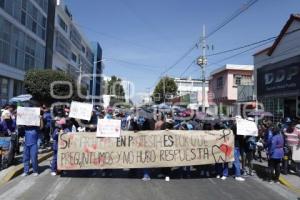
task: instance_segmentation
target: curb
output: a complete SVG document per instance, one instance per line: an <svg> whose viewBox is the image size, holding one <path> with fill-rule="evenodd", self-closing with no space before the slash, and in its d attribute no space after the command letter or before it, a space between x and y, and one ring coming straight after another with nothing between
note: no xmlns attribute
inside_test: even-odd
<svg viewBox="0 0 300 200"><path fill-rule="evenodd" d="M285 186L292 191L298 194L299 196L300 192L300 188L297 188L290 183L287 179L282 176L279 177L279 182L283 185Z"/></svg>
<svg viewBox="0 0 300 200"><path fill-rule="evenodd" d="M15 177L21 174L22 174L24 168L23 163L17 165L7 173L0 182L0 187L1 187L5 184L11 180ZM38 157L38 163L42 162L46 160L52 156L53 152L51 151L52 152L45 153Z"/></svg>

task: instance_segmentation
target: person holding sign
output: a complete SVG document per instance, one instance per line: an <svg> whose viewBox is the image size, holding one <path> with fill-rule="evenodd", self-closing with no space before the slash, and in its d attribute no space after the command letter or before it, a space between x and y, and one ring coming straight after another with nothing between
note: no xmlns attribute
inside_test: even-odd
<svg viewBox="0 0 300 200"><path fill-rule="evenodd" d="M56 176L57 174L57 157L58 145L58 141L59 133L64 133L71 132L67 127L66 119L64 118L59 119L61 120L56 121L55 125L56 127L52 135L53 141L54 141L53 146L53 158L51 164L51 176Z"/></svg>
<svg viewBox="0 0 300 200"><path fill-rule="evenodd" d="M30 164L30 160L31 162L33 170L33 176L38 176L38 135L43 127L43 123L42 116L40 116L40 126L35 126L31 125L27 126L26 124L24 128L25 136L24 148L23 157L24 171L22 175L20 176L25 176L29 175ZM18 118L17 121L18 123Z"/></svg>

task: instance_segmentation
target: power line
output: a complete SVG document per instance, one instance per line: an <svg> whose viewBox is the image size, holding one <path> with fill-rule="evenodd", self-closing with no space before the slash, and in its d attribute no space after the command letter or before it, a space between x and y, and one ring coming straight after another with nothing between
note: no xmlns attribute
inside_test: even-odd
<svg viewBox="0 0 300 200"><path fill-rule="evenodd" d="M180 76L181 79L186 72L187 71L188 71L190 67L194 64L195 64L195 63L194 59L190 65L188 65L188 66L182 73Z"/></svg>
<svg viewBox="0 0 300 200"><path fill-rule="evenodd" d="M245 4L234 13L222 23L210 32L208 33L206 38L209 38L210 37L215 33L221 29L232 21L239 16L244 12L247 10L256 3L259 1L257 0L251 0L249 1Z"/></svg>

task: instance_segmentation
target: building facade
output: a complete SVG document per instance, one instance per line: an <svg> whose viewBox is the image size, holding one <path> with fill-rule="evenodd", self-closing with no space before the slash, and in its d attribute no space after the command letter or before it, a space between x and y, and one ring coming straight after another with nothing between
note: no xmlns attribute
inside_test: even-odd
<svg viewBox="0 0 300 200"><path fill-rule="evenodd" d="M41 69L45 68L46 31L47 27L48 3L49 0L0 0L0 70L0 105L5 103L12 97L20 94L24 92L23 83L25 72L30 69Z"/></svg>
<svg viewBox="0 0 300 200"><path fill-rule="evenodd" d="M218 107L218 114L229 115L233 115L237 114L236 103L238 99L238 86L243 85L248 85L253 83L253 73L254 67L251 65L238 65L226 64L226 65L218 69L211 72L209 84L209 93L212 95L214 107Z"/></svg>
<svg viewBox="0 0 300 200"><path fill-rule="evenodd" d="M274 116L272 121L278 121L285 117L298 118L300 117L300 14L292 14L284 26L279 35L273 44L273 45L259 52L254 55L255 75L255 91L258 101L263 104L265 110L271 112Z"/></svg>
<svg viewBox="0 0 300 200"><path fill-rule="evenodd" d="M98 42L94 42L90 45L92 45L92 49L94 57L93 62L93 70L92 72L93 76L90 85L90 94L95 102L101 102L101 98L102 92L103 92L101 88L104 86L102 86L103 80L102 78L103 68L102 51L102 49L99 43Z"/></svg>
<svg viewBox="0 0 300 200"><path fill-rule="evenodd" d="M94 52L90 43L79 30L73 20L73 17L69 9L64 5L62 1L52 0L0 0L0 81L0 106L5 103L11 98L25 92L23 82L26 71L33 69L50 69L63 71L69 74L75 80L82 76L82 83L89 90L91 81L93 76ZM98 78L96 82L96 94L100 92L100 87L101 80ZM95 73L102 73L101 63L97 63ZM97 59L102 58L102 50L100 46L97 50Z"/></svg>
<svg viewBox="0 0 300 200"><path fill-rule="evenodd" d="M202 89L203 84L202 80L198 79L186 78L175 78L174 80L177 86L177 96L182 97L187 97L185 98L180 98L181 100L183 99L187 101L187 102L184 103L189 103L189 107L193 108L198 110L202 105ZM205 85L205 107L208 107L208 82L206 82Z"/></svg>
<svg viewBox="0 0 300 200"><path fill-rule="evenodd" d="M90 42L86 39L77 26L74 21L71 13L67 6L61 1L56 6L54 25L53 46L53 50L52 69L57 70L63 71L69 74L74 80L78 80L78 78L82 78L82 82L89 91L90 88L90 82L92 79L93 68L94 60L94 56Z"/></svg>

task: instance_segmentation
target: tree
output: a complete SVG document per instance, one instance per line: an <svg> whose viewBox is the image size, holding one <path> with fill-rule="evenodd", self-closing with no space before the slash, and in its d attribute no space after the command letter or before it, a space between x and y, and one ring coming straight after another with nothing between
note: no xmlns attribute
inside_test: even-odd
<svg viewBox="0 0 300 200"><path fill-rule="evenodd" d="M125 102L125 94L124 89L121 83L122 81L121 79L116 77L117 76L113 76L112 75L111 80L107 81L107 83L105 85L107 90L107 94L110 95L114 95L111 99L112 104L120 102Z"/></svg>
<svg viewBox="0 0 300 200"><path fill-rule="evenodd" d="M63 100L68 101L72 99L80 100L77 90L77 85L73 79L67 74L63 72L59 71L50 70L50 69L45 70L41 70L33 69L35 70L30 70L26 72L24 80L24 86L26 91L33 96L33 99L43 103L49 104L59 100ZM54 84L52 93L51 90L51 84L56 81L62 81L69 84ZM80 85L81 89L81 93L85 96L87 92L85 87L81 86ZM68 96L71 92L71 98L66 99L58 97ZM70 88L70 84L71 86L73 88Z"/></svg>
<svg viewBox="0 0 300 200"><path fill-rule="evenodd" d="M162 77L159 82L156 86L152 96L154 102L157 103L161 103L165 101L163 100L168 100L170 96L175 96L177 92L177 86L173 78L167 77Z"/></svg>

